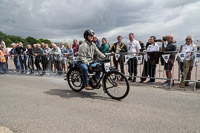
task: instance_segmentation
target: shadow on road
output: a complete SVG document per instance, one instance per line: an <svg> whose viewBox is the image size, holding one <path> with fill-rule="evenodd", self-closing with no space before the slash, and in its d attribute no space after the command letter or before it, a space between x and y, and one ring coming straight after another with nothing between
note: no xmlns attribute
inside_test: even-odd
<svg viewBox="0 0 200 133"><path fill-rule="evenodd" d="M109 97L105 97L97 95L97 93L93 92L87 92L83 91L79 92L75 92L71 90L56 89L52 89L43 93L46 93L44 94L51 95L55 95L59 96L63 98L73 98L77 97L82 98L87 98L96 99L110 101L114 101L119 102L119 101L112 99Z"/></svg>

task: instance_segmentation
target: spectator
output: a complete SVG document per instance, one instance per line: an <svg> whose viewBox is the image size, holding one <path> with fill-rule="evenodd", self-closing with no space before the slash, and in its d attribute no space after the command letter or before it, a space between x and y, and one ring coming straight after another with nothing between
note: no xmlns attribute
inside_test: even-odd
<svg viewBox="0 0 200 133"><path fill-rule="evenodd" d="M143 83L145 81L149 74L149 67L147 58L147 54L146 57L143 59L144 61L143 69L142 76L140 79L141 79L140 83ZM146 42L146 47L145 47L147 51L148 46L151 44L151 40L149 38L147 44ZM144 51L143 51L145 55L146 53L145 49Z"/></svg>
<svg viewBox="0 0 200 133"><path fill-rule="evenodd" d="M27 73L26 57L25 53L26 49L25 47L24 49L22 42L20 42L16 48L17 54L19 55L19 59L21 67L21 74Z"/></svg>
<svg viewBox="0 0 200 133"><path fill-rule="evenodd" d="M127 46L128 54L130 54L130 58L128 62L128 68L129 76L128 80L132 80L133 82L136 82L137 70L137 60L136 55L137 57L140 52L141 47L138 41L134 39L134 35L133 33L129 33L129 40L131 40L127 42ZM132 75L134 72L134 76L133 80L132 79Z"/></svg>
<svg viewBox="0 0 200 133"><path fill-rule="evenodd" d="M109 51L109 45L107 43L106 38L102 38L102 44L99 50L103 53L108 53Z"/></svg>
<svg viewBox="0 0 200 133"><path fill-rule="evenodd" d="M194 54L197 50L197 48L195 44L193 42L194 39L193 38L191 35L188 35L185 40L187 42L182 46L181 53L184 53L185 54L185 58L184 61L180 60L180 67L182 78L181 77L180 87L183 88L184 88L184 87L189 85L189 82L187 81L186 83L185 80L192 80L191 79L191 72L193 67L194 61Z"/></svg>
<svg viewBox="0 0 200 133"><path fill-rule="evenodd" d="M46 63L45 70L49 69L50 70L51 69L50 56L51 50L48 45L49 44L45 44L44 55L45 55L47 59Z"/></svg>
<svg viewBox="0 0 200 133"><path fill-rule="evenodd" d="M78 52L78 46L76 38L73 42L73 46L72 46L74 54L77 52Z"/></svg>
<svg viewBox="0 0 200 133"><path fill-rule="evenodd" d="M127 53L127 48L125 44L123 43L122 42L122 37L120 34L117 38L118 42L114 43L111 49L112 53L112 54L117 53L121 53L121 54L118 60L117 61L114 55L113 58L114 64L117 70L118 70L118 63L119 61L121 71L124 75L125 74L124 69L124 62L125 60L124 55L126 51Z"/></svg>
<svg viewBox="0 0 200 133"><path fill-rule="evenodd" d="M67 66L67 62L69 65L70 63L73 58L74 54L73 53L73 49L71 48L71 44L67 44L67 47L65 51L64 50L64 54L67 59L66 64ZM65 70L64 69L64 71L65 71Z"/></svg>
<svg viewBox="0 0 200 133"><path fill-rule="evenodd" d="M11 58L13 61L16 69L16 73L19 73L21 69L20 61L19 60L19 55L18 57L16 49L17 45L14 43L12 43L11 46L12 48L9 54L10 54Z"/></svg>
<svg viewBox="0 0 200 133"><path fill-rule="evenodd" d="M83 42L84 41L79 41L79 47Z"/></svg>
<svg viewBox="0 0 200 133"><path fill-rule="evenodd" d="M141 52L145 51L144 50L144 44L141 39L140 41L139 39L139 43L141 47L140 53Z"/></svg>
<svg viewBox="0 0 200 133"><path fill-rule="evenodd" d="M1 43L4 47L5 49L6 47L6 45L4 41L2 40L1 39Z"/></svg>
<svg viewBox="0 0 200 133"><path fill-rule="evenodd" d="M50 51L50 61L49 60L50 70L53 72L55 72L55 63L54 65L55 62L53 54L52 56ZM52 51L54 43L51 43L50 48Z"/></svg>
<svg viewBox="0 0 200 133"><path fill-rule="evenodd" d="M174 37L171 35L167 35L166 38L168 43L166 47L164 45L164 41L162 40L161 39L162 43L162 51L166 54L170 54L169 58L168 63L165 63L164 66L164 70L166 71L167 81L163 83L164 88L166 86L170 86L172 75L172 73L171 72L174 64L176 48L176 44L174 40Z"/></svg>
<svg viewBox="0 0 200 133"><path fill-rule="evenodd" d="M6 49L5 45L2 44L2 46L1 44L2 50L6 59L6 64L5 62L6 66L6 71L8 71L8 57L9 53L7 47Z"/></svg>
<svg viewBox="0 0 200 133"><path fill-rule="evenodd" d="M144 59L144 55L143 51L145 50L144 46L144 42L143 44L142 40L139 40L139 45L140 43L141 49L139 55L142 55L142 60L141 64L143 64Z"/></svg>
<svg viewBox="0 0 200 133"><path fill-rule="evenodd" d="M33 58L34 54L32 46L29 44L27 46L27 50L26 54L28 55L28 66L30 74L30 75L34 73L34 59Z"/></svg>
<svg viewBox="0 0 200 133"><path fill-rule="evenodd" d="M159 60L158 60L159 58L154 57L158 55L155 53L159 51L159 46L156 42L155 44L156 37L155 36L151 36L149 40L150 45L148 47L146 51L143 52L147 52L147 54L144 65L143 70L141 81L141 83L145 81L149 74L150 80L146 83L154 83L155 81L156 64L156 62L157 64Z"/></svg>
<svg viewBox="0 0 200 133"><path fill-rule="evenodd" d="M94 35L94 43L95 43L97 48L100 49L101 45L101 43L99 39L98 39L96 35Z"/></svg>
<svg viewBox="0 0 200 133"><path fill-rule="evenodd" d="M35 59L35 63L37 70L36 71L40 74L41 69L40 64L40 62L42 62L43 51L40 44L38 44L37 43L36 48L34 52ZM42 63L42 65L43 65L43 64ZM43 67L44 69L44 66ZM43 74L44 74L44 73L43 72Z"/></svg>
<svg viewBox="0 0 200 133"><path fill-rule="evenodd" d="M37 44L33 44L33 50L34 52L37 48Z"/></svg>
<svg viewBox="0 0 200 133"><path fill-rule="evenodd" d="M44 52L45 46L46 44L43 42L41 44L41 48Z"/></svg>
<svg viewBox="0 0 200 133"><path fill-rule="evenodd" d="M0 74L5 74L6 72L6 59L4 55L4 53L2 49L3 44L0 44Z"/></svg>
<svg viewBox="0 0 200 133"><path fill-rule="evenodd" d="M66 64L66 59L64 55L64 53L66 49L63 43L60 44L61 54L61 60L62 68L62 72L64 69L64 73L66 71L66 67L65 62Z"/></svg>
<svg viewBox="0 0 200 133"><path fill-rule="evenodd" d="M57 75L61 75L62 74L61 61L61 51L59 47L56 46L58 45L53 44L53 49L51 51L52 56L54 57L54 62L55 60L54 64L55 62L55 66L57 70Z"/></svg>

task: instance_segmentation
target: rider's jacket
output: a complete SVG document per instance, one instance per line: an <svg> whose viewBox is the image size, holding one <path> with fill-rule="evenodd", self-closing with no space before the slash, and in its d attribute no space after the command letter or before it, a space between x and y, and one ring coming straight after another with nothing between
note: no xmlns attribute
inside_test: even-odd
<svg viewBox="0 0 200 133"><path fill-rule="evenodd" d="M79 49L79 56L77 60L78 61L80 61L87 65L88 65L93 61L93 57L95 53L98 57L103 58L105 58L105 55L99 51L99 50L93 42L90 42L85 40L80 46Z"/></svg>

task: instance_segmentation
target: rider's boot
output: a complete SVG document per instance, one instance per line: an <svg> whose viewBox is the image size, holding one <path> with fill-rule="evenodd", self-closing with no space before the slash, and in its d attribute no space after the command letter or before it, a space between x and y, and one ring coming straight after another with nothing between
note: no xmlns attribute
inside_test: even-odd
<svg viewBox="0 0 200 133"><path fill-rule="evenodd" d="M84 88L87 90L92 90L92 87L88 85Z"/></svg>

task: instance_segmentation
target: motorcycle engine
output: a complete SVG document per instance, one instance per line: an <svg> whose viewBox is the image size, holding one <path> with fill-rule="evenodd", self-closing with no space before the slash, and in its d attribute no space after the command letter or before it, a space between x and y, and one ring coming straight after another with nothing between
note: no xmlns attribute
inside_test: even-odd
<svg viewBox="0 0 200 133"><path fill-rule="evenodd" d="M98 86L98 85L95 75L94 75L90 78L89 79L89 85L93 88L97 88Z"/></svg>

